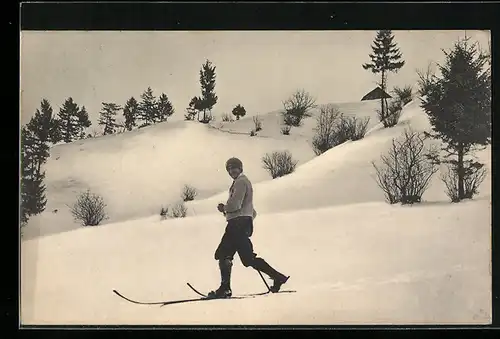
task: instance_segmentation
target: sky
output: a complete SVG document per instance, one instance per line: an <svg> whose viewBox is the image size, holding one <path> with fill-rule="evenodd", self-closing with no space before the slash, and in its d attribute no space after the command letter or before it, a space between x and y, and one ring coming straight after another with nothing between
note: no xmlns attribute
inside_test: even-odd
<svg viewBox="0 0 500 339"><path fill-rule="evenodd" d="M138 99L147 87L151 87L156 97L165 92L178 114L183 116L191 98L200 95L199 72L202 64L208 59L216 66L216 93L219 99L212 112L216 117L229 112L239 103L245 107L248 115L262 114L282 108L282 101L298 89L304 89L317 99L317 104L357 101L376 86L377 76L362 68L362 64L368 62L375 31L144 31L22 31L21 36L21 124L27 123L44 98L50 101L56 115L66 99L71 96L79 106L85 106L95 127L103 102L113 102L123 106L130 97ZM486 31L392 31L406 64L397 74L391 74L388 79L389 87L415 84L418 79L416 69L426 69L429 62L443 62L444 56L443 49L450 49L458 38L468 36L487 50L490 33Z"/></svg>

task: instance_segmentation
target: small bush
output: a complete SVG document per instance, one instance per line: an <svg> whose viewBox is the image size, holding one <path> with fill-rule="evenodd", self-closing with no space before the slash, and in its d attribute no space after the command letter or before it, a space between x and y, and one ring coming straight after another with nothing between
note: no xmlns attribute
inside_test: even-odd
<svg viewBox="0 0 500 339"><path fill-rule="evenodd" d="M484 180L487 172L484 165L476 162L466 165L466 162L464 162L464 183L464 199L471 199L479 193L478 189L480 185ZM454 165L447 165L447 171L441 175L441 179L444 183L446 187L446 193L450 200L455 203L460 201L458 179L458 171Z"/></svg>
<svg viewBox="0 0 500 339"><path fill-rule="evenodd" d="M281 128L281 133L284 135L289 135L291 130L291 126L286 125Z"/></svg>
<svg viewBox="0 0 500 339"><path fill-rule="evenodd" d="M348 117L342 116L339 124L337 128L337 132L340 136L339 141L342 140L339 144L349 140L355 141L364 138L370 118L368 117L363 119L353 116Z"/></svg>
<svg viewBox="0 0 500 339"><path fill-rule="evenodd" d="M298 161L293 160L292 156L289 151L276 151L270 154L268 152L262 159L263 164L263 168L267 170L271 175L273 179L292 173L295 169Z"/></svg>
<svg viewBox="0 0 500 339"><path fill-rule="evenodd" d="M233 122L235 121L231 115L226 113L225 112L222 116L222 121L225 122Z"/></svg>
<svg viewBox="0 0 500 339"><path fill-rule="evenodd" d="M184 203L183 201L182 201L172 206L171 211L171 217L174 218L182 218L186 217L187 213L187 208Z"/></svg>
<svg viewBox="0 0 500 339"><path fill-rule="evenodd" d="M163 220L167 218L168 214L168 206L167 208L163 207L162 206L160 213L161 219Z"/></svg>
<svg viewBox="0 0 500 339"><path fill-rule="evenodd" d="M315 100L309 93L302 89L296 91L287 99L283 101L284 111L282 112L284 119L284 124L290 126L297 127L301 126L303 119L310 117L309 110L312 108L316 107Z"/></svg>
<svg viewBox="0 0 500 339"><path fill-rule="evenodd" d="M396 96L397 100L401 102L403 106L410 102L412 100L413 96L413 90L412 86L408 85L401 88L396 86L395 88L394 86L393 92Z"/></svg>
<svg viewBox="0 0 500 339"><path fill-rule="evenodd" d="M106 205L102 197L96 194L91 193L89 189L84 193L82 193L78 196L77 200L71 209L71 212L76 221L80 221L85 226L96 226L100 224L103 220L107 219L107 214L106 216L105 209Z"/></svg>
<svg viewBox="0 0 500 339"><path fill-rule="evenodd" d="M188 185L185 185L182 191L181 197L184 202L191 201L197 196L197 192L195 188Z"/></svg>
<svg viewBox="0 0 500 339"><path fill-rule="evenodd" d="M382 115L380 113L379 115L379 119L380 117L382 123L385 128L389 128L394 126L398 123L401 116L403 106L401 101L397 100L394 100L389 103L387 108L387 112L386 116L382 119Z"/></svg>
<svg viewBox="0 0 500 339"><path fill-rule="evenodd" d="M191 113L188 112L188 113L184 115L184 120L187 121L193 121L195 119L196 115L196 112L195 114Z"/></svg>
<svg viewBox="0 0 500 339"><path fill-rule="evenodd" d="M392 144L387 156L381 156L382 166L379 167L372 163L376 171L376 180L378 185L383 191L387 201L391 204L399 203L406 204L420 202L423 194L428 187L430 180L438 168L437 166L431 159L436 157L437 151L434 147L425 148L423 134L407 129L400 140L393 139Z"/></svg>
<svg viewBox="0 0 500 339"><path fill-rule="evenodd" d="M250 132L250 136L256 136L256 131L255 130L251 130Z"/></svg>
<svg viewBox="0 0 500 339"><path fill-rule="evenodd" d="M330 104L328 105L324 105L320 107L320 113L316 119L315 134L312 141L313 152L314 151L316 155L320 155L336 145L336 141L335 132L342 114L341 113L336 106Z"/></svg>
<svg viewBox="0 0 500 339"><path fill-rule="evenodd" d="M316 132L312 141L312 146L316 155L320 155L328 150L349 140L355 141L361 139L365 136L370 118L345 117L335 105L325 105L320 108L320 113L317 119L317 123L315 129Z"/></svg>
<svg viewBox="0 0 500 339"><path fill-rule="evenodd" d="M262 123L258 115L252 118L252 119L254 123L256 133L257 132L261 130L262 130Z"/></svg>

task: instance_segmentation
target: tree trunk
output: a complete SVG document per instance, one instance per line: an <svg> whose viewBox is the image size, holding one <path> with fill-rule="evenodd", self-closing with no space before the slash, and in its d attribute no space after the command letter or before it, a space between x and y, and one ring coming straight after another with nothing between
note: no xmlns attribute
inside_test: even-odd
<svg viewBox="0 0 500 339"><path fill-rule="evenodd" d="M465 195L464 188L464 147L462 143L459 143L457 151L458 155L457 167L458 183L458 196L459 200L460 200L464 199Z"/></svg>

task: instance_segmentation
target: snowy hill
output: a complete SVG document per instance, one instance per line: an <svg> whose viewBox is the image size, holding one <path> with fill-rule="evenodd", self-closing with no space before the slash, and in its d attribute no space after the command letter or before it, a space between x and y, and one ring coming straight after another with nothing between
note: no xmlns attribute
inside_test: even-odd
<svg viewBox="0 0 500 339"><path fill-rule="evenodd" d="M24 233L26 239L72 230L81 227L71 217L68 206L73 204L78 194L88 189L103 196L107 204L108 219L103 224L150 216L159 213L161 207L178 202L184 184L192 186L198 191L197 199L203 199L227 191L228 177L224 170L224 164L228 157L239 156L245 164L245 170L255 183L269 180L271 175L262 168L261 157L268 152L290 150L299 167L315 157L311 145L318 110L312 110L312 117L305 119L303 126L293 129L290 136L280 135L280 115L276 111L262 115L263 129L257 136L250 137L249 132L253 124L252 117L247 117L220 127L217 122L209 126L190 121L174 120L120 134L82 140L67 144L60 144L52 147L50 157L45 166L48 203L45 212L31 219ZM370 118L369 128L377 126L376 109L378 105L377 100L335 104L343 114ZM188 213L198 212L192 209Z"/></svg>
<svg viewBox="0 0 500 339"><path fill-rule="evenodd" d="M458 204L449 203L438 174L424 197L424 203L413 206L391 206L384 203L382 193L374 181L371 162L385 153L392 138L398 137L406 126L422 131L429 128L427 118L415 102L405 107L399 126L382 130L375 122L364 139L338 146L316 158L307 141L312 134L306 124L292 139L277 135L279 128L259 137L229 133L195 123L179 122L162 124L115 136L110 136L54 147L46 168L50 206L47 212L35 218L22 245L22 323L55 324L422 324L489 323L491 319L491 220L491 178L487 176L476 199ZM112 293L115 288L131 298L150 301L190 299L197 296L185 285L188 281L204 292L219 286L219 272L213 253L226 225L215 209L216 203L224 201L231 181L224 171L224 161L231 156L242 157L246 173L254 182L256 208L259 213L252 238L256 252L279 270L292 277L282 289L294 292L232 300L220 300L164 306L141 306L128 303ZM77 191L89 187L105 196L112 219L102 227L77 228L70 224L64 204L72 200ZM295 173L273 181L261 167L260 158L268 151L287 149L300 161ZM201 196L187 205L189 218L160 221L159 206L177 198L185 182L198 188ZM232 280L233 294L240 295L263 292L265 287L256 271L242 266L236 256ZM244 132L252 121L250 117L230 124ZM477 155L491 169L490 148ZM355 107L374 105L367 102L352 104L352 112L369 113ZM269 114L262 126L270 126L274 114ZM51 213L51 208L63 208L57 213ZM48 236L34 238L37 232Z"/></svg>
<svg viewBox="0 0 500 339"><path fill-rule="evenodd" d="M314 133L314 129L316 125L316 118L319 114L319 108L310 109L310 117L305 118L301 127L291 129L291 134L287 136L281 134L282 122L281 109L264 114L257 115L262 124L262 130L257 133L258 137L286 140L304 139L310 142ZM362 119L369 118L368 129L376 125L378 121L376 113L376 109L380 109L380 102L377 100L370 100L366 101L341 103L331 103L331 105L339 109L345 116L355 116ZM212 126L222 131L235 134L249 134L251 130L255 128L254 116L246 116L237 121L225 122L219 120L213 123Z"/></svg>
<svg viewBox="0 0 500 339"><path fill-rule="evenodd" d="M313 158L314 154L309 144L303 140L280 140L251 137L247 135L229 135L195 122L178 121L173 123L168 122L117 135L111 135L54 146L51 150L51 155L45 167L48 202L44 213L31 219L25 233L27 238L75 229L79 227L71 218L67 204L72 204L79 193L88 189L103 196L108 206L109 222L114 222L158 214L162 206L170 205L180 199L182 189L185 184L195 187L198 192L197 199L202 199L227 189L227 174L224 169L225 161L230 157L239 156L245 164L245 170L252 174L254 181L269 180L270 176L262 167L261 159L264 154L276 150L290 150L300 165ZM51 212L57 209L57 213Z"/></svg>

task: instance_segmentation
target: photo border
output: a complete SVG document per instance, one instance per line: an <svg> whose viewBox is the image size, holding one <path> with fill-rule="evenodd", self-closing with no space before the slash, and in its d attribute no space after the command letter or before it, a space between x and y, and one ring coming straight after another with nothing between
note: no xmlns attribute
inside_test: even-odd
<svg viewBox="0 0 500 339"><path fill-rule="evenodd" d="M210 2L140 3L136 2L120 3L105 2L71 3L19 3L18 12L9 23L9 28L16 29L17 62L19 71L19 61L20 30L229 30L375 30L382 29L405 30L421 30L478 29L491 30L492 50L492 60L496 57L497 35L499 4L474 2L466 3L388 3L363 2L313 3L286 2L281 3L243 2L238 3L220 2ZM55 326L21 326L19 316L20 271L19 260L14 272L6 276L17 276L18 280L8 300L12 311L6 310L7 316L16 318L16 328L27 329L21 335L42 334L54 335L56 330L63 334L71 329L71 335L108 335L115 332L119 335L145 335L141 330L147 329L149 334L166 335L160 329L192 331L223 329L260 331L264 330L285 331L306 329L315 331L328 330L362 331L363 336L373 331L387 334L406 329L442 331L457 330L461 333L499 327L499 298L498 275L500 271L496 257L499 232L493 227L495 219L494 211L499 209L492 206L492 265L493 325L489 326L429 326L425 325L413 326L248 326ZM496 164L492 160L492 197L498 185L493 175ZM493 85L492 112L497 112L496 97L496 86ZM212 331L202 335L212 334L221 337L222 331ZM492 66L492 80L496 79L495 62ZM495 133L492 133L492 148L495 148ZM13 244L12 237L7 237L7 243ZM75 331L76 327L87 331ZM19 129L17 146L19 152ZM16 237L20 242L18 228ZM19 72L16 80L19 86ZM19 182L17 189L19 202ZM17 245L18 260L20 253Z"/></svg>

